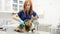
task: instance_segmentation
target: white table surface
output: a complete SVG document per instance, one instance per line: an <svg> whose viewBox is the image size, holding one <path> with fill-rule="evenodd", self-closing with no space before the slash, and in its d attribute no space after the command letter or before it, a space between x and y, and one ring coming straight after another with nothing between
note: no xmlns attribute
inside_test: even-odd
<svg viewBox="0 0 60 34"><path fill-rule="evenodd" d="M24 33L12 32L2 32L4 31L0 32L0 34L51 34L48 32L39 31L34 33L28 32L30 33Z"/></svg>
<svg viewBox="0 0 60 34"><path fill-rule="evenodd" d="M41 31L37 31L34 33L30 32L26 33L15 32L14 29L16 28L10 27L5 31L0 31L0 34L51 34L49 32Z"/></svg>

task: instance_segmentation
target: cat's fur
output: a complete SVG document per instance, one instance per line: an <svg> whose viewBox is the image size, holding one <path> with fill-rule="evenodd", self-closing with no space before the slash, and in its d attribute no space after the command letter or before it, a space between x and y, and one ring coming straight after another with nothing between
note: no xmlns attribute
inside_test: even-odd
<svg viewBox="0 0 60 34"><path fill-rule="evenodd" d="M15 30L15 31L20 32L27 32L31 30L32 30L32 22L33 20L37 20L37 18L32 16L32 17L29 21L29 19L24 20L25 25L20 24Z"/></svg>

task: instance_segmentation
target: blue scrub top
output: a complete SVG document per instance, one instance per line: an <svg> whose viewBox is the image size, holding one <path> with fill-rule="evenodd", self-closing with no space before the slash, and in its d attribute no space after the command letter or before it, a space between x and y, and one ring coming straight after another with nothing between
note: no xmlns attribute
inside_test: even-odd
<svg viewBox="0 0 60 34"><path fill-rule="evenodd" d="M26 19L31 19L31 17L32 15L35 16L37 15L36 12L32 11L34 12L31 14L30 15L28 10L28 13L25 14L23 10L21 11L19 11L18 14L19 18L20 18L24 21Z"/></svg>

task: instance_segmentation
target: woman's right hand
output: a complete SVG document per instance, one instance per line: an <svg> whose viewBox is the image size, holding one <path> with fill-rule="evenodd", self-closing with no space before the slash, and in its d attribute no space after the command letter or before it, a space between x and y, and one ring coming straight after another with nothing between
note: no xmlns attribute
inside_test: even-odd
<svg viewBox="0 0 60 34"><path fill-rule="evenodd" d="M25 25L23 20L20 18L18 20L20 24Z"/></svg>
<svg viewBox="0 0 60 34"><path fill-rule="evenodd" d="M19 21L19 23L24 25L24 21L19 18L17 14L15 15L13 15L13 19L17 21Z"/></svg>

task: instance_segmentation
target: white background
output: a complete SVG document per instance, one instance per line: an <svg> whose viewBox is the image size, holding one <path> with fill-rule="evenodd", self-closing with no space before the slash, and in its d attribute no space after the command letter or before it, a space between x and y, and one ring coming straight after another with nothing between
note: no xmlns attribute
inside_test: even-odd
<svg viewBox="0 0 60 34"><path fill-rule="evenodd" d="M60 14L59 16L60 10L60 0L32 0L33 5L33 9L36 11L38 15L44 15L44 18L40 18L40 22L39 20L40 24L51 24L55 26L60 23L59 20L60 22L59 18L60 20Z"/></svg>
<svg viewBox="0 0 60 34"><path fill-rule="evenodd" d="M60 0L32 0L32 3L33 3L33 10L37 12L38 15L40 15L39 17L41 17L42 14L44 18L40 18L39 21L40 24L51 24L54 25L54 26L60 23L59 20L60 19L60 14L59 13L60 13ZM2 6L2 8L0 8L0 9L2 9L0 10L1 13L1 10L3 10L4 11L3 7L4 8L4 4L2 3L2 4L0 4L0 7ZM9 8L10 7L10 8L8 12L10 11L11 8L11 6L8 5L9 7L6 7ZM3 14L3 16L6 16ZM9 14L7 14L8 16ZM2 16L0 16L1 18ZM1 0L0 0L1 1ZM4 1L3 1L4 2ZM1 14L0 15L1 15ZM9 17L9 16L8 17Z"/></svg>

